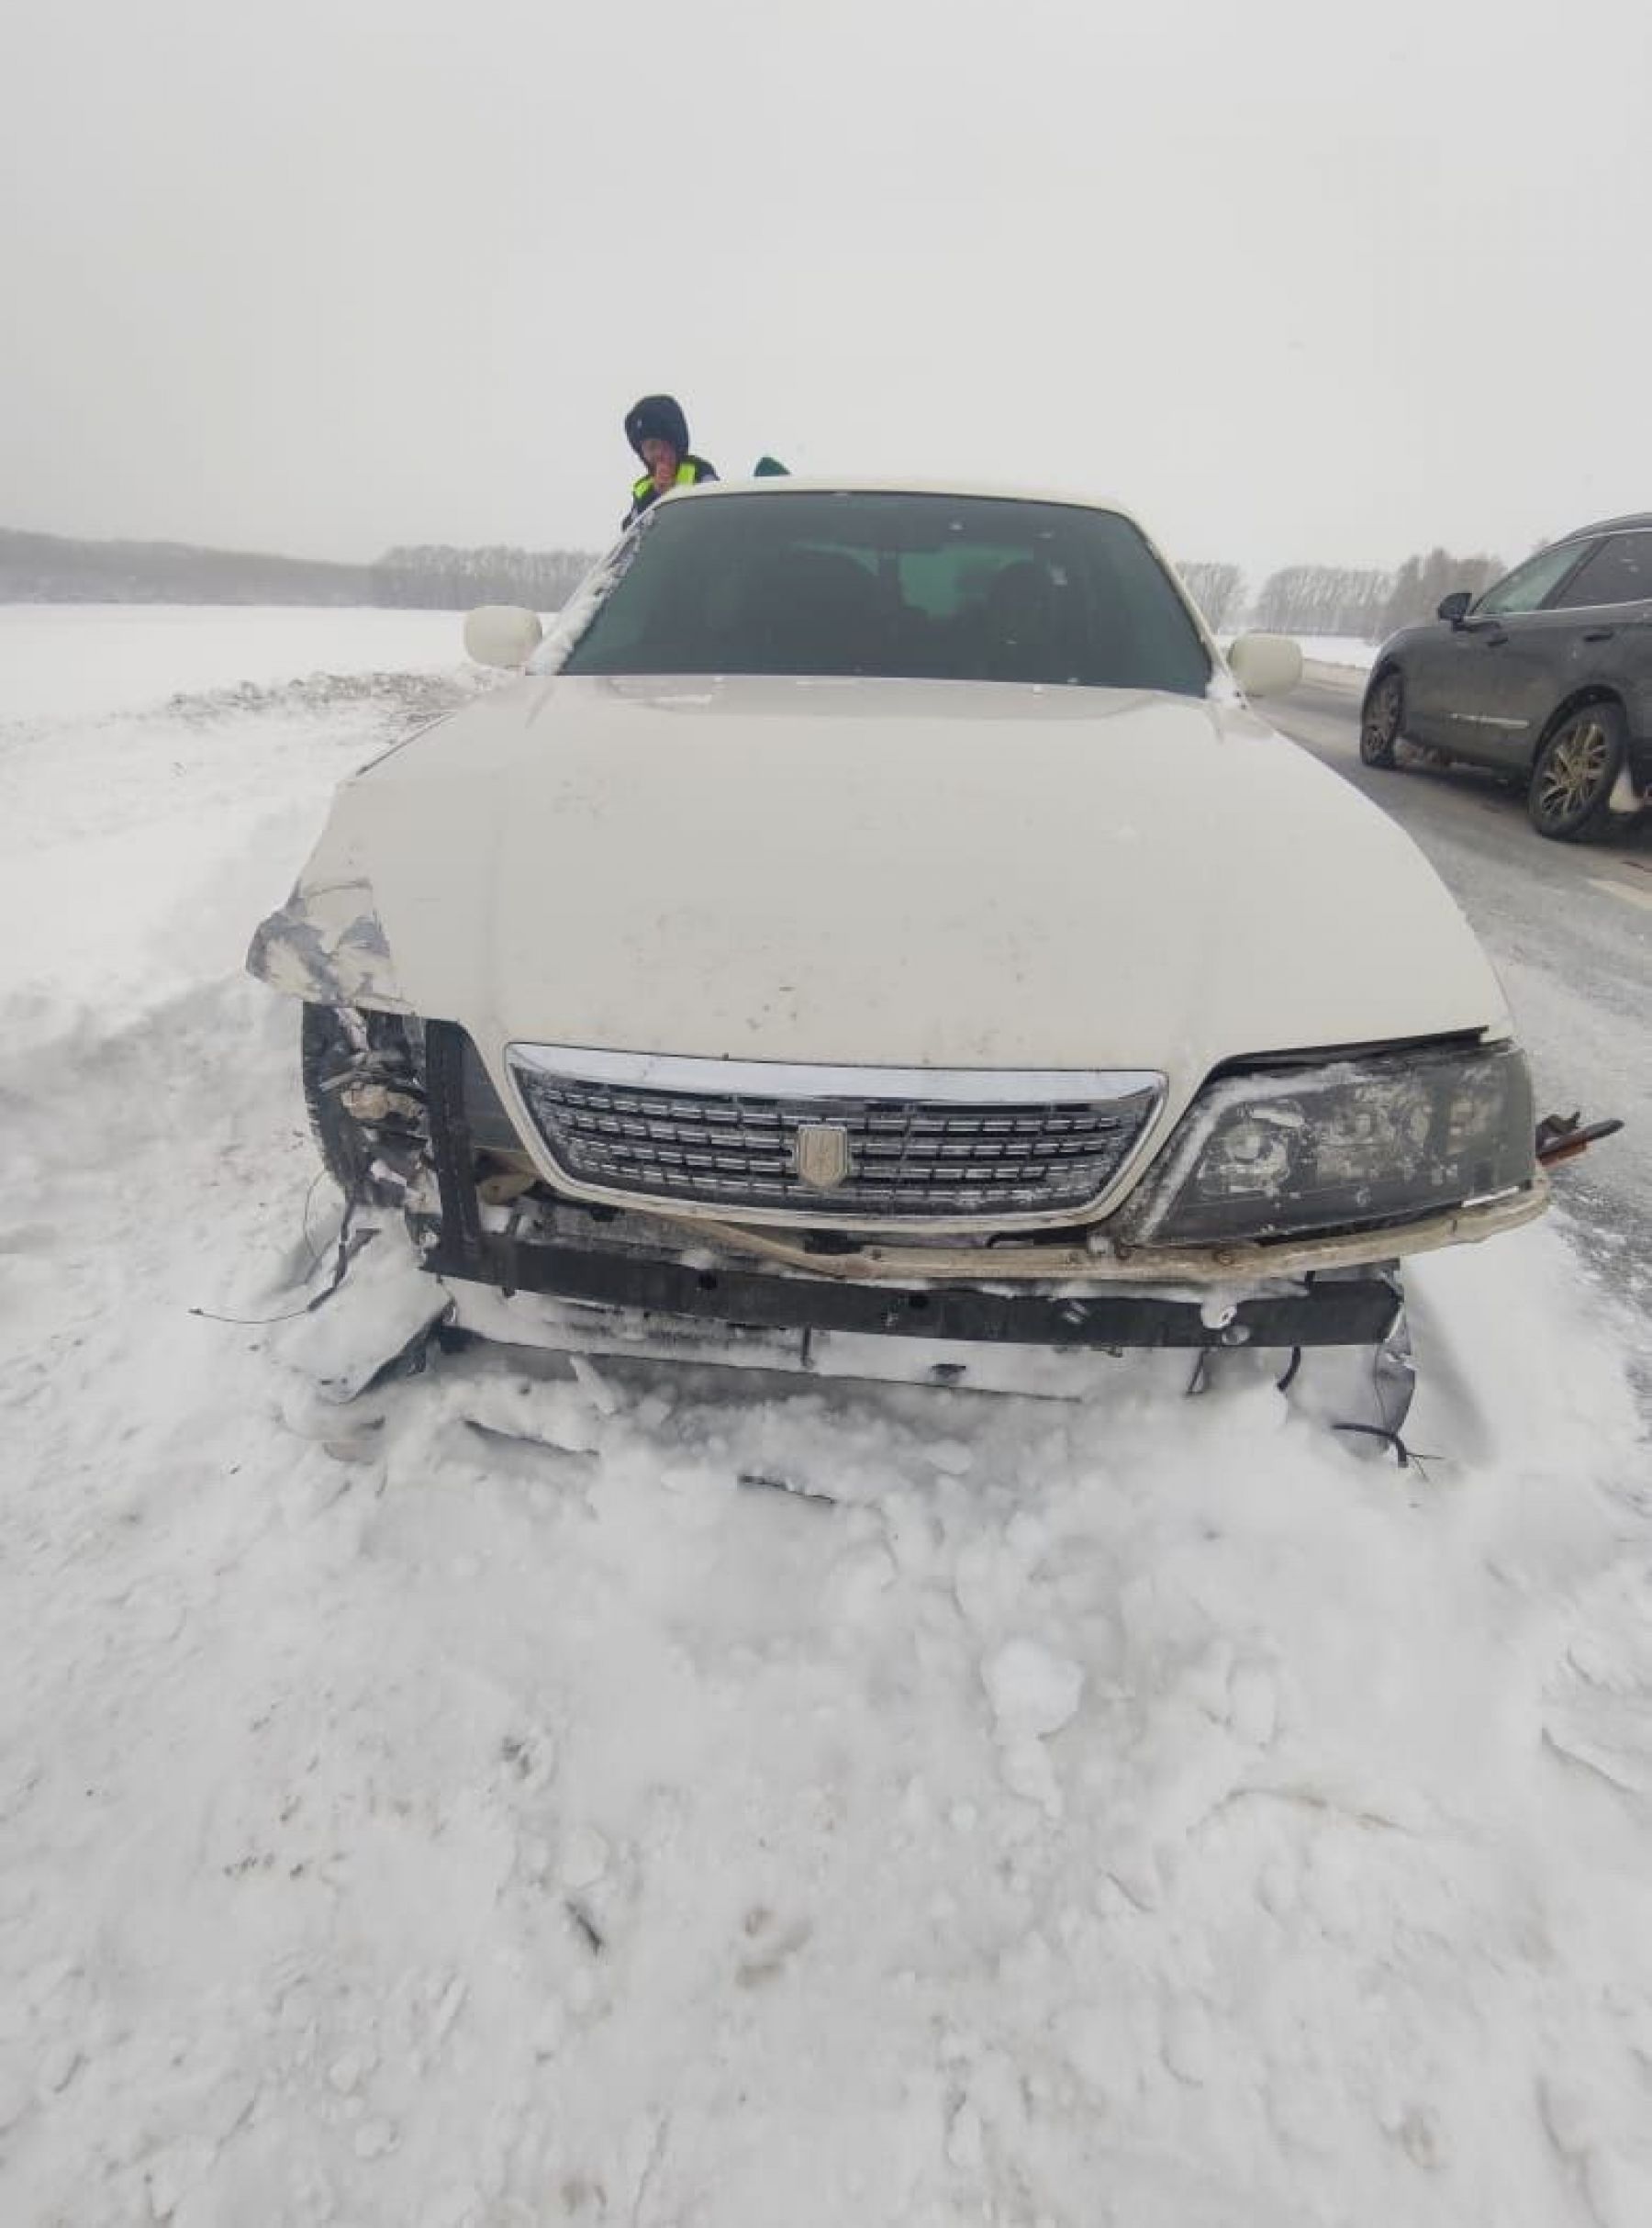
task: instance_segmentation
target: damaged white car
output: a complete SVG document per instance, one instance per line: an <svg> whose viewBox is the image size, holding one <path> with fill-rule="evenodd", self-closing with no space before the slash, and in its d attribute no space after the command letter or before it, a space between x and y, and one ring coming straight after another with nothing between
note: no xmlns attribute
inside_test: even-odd
<svg viewBox="0 0 1652 2228"><path fill-rule="evenodd" d="M974 1383L1007 1348L1050 1361L1138 1348L1258 1350L1293 1372L1308 1349L1399 1347L1403 1255L1509 1229L1544 1208L1528 1074L1493 974L1457 906L1408 837L1351 787L1267 727L1247 700L1293 685L1294 645L1242 637L1225 664L1171 571L1125 513L1066 498L777 480L703 488L659 502L606 560L548 642L527 612L473 613L472 654L528 673L409 740L344 785L296 890L253 939L251 971L303 1002L304 1080L323 1157L352 1198L401 1211L460 1320L499 1328L498 1293L524 1295L535 1329L584 1350L688 1353Z"/></svg>

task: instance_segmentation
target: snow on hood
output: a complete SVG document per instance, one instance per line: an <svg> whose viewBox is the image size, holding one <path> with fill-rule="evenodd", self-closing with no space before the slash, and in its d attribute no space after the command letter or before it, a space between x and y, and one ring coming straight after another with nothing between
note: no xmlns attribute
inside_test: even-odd
<svg viewBox="0 0 1652 2228"><path fill-rule="evenodd" d="M1265 1050L1364 1043L1505 1024L1497 984L1458 909L1409 838L1341 780L1237 706L1166 696L926 682L552 678L501 692L406 745L341 793L311 879L341 856L368 875L403 989L417 1011L465 1024L491 1060L513 1037L629 1050L859 1064L1153 1068L1190 1084L1222 1058Z"/></svg>

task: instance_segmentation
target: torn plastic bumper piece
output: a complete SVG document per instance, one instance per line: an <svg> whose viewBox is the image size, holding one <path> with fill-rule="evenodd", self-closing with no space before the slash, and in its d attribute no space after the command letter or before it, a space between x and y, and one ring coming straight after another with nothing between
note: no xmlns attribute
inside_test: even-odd
<svg viewBox="0 0 1652 2228"><path fill-rule="evenodd" d="M1539 1166L1546 1169L1582 1156L1589 1147L1620 1133L1624 1125L1621 1118L1607 1118L1585 1124L1578 1111L1568 1116L1548 1115L1538 1124L1535 1136L1535 1157Z"/></svg>

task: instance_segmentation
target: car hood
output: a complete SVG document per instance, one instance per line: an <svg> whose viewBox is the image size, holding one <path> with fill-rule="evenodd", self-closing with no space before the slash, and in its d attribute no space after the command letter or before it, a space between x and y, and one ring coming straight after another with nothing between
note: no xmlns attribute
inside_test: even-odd
<svg viewBox="0 0 1652 2228"><path fill-rule="evenodd" d="M547 677L504 689L396 750L343 789L308 877L354 873L369 882L401 995L419 1013L463 1023L496 1071L510 1039L652 1052L843 1064L1160 1069L1178 1101L1216 1063L1242 1055L1507 1026L1496 981L1455 903L1406 835L1344 781L1234 703L1130 692L886 680L617 679Z"/></svg>

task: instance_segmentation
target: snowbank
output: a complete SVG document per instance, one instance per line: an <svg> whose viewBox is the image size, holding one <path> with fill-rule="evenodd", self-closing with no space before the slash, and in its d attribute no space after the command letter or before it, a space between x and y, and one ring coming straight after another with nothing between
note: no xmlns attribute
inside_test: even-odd
<svg viewBox="0 0 1652 2228"><path fill-rule="evenodd" d="M374 1239L332 1307L296 1324L234 1323L300 1308L337 1224L303 1134L291 1012L236 971L245 929L290 877L331 779L410 715L406 703L304 698L0 742L8 832L23 823L78 898L32 938L27 908L0 935L0 2213L9 2222L640 2223L640 2228L950 2228L962 2221L1156 2228L1646 2222L1651 2215L1652 1543L1645 1461L1611 1322L1553 1229L1425 1262L1416 1277L1423 1475L1359 1460L1261 1387L1166 1403L1106 1371L1084 1405L627 1374L566 1382L503 1354L455 1357L342 1409L318 1399L300 1362L429 1304L391 1233Z"/></svg>
<svg viewBox="0 0 1652 2228"><path fill-rule="evenodd" d="M418 718L436 716L494 679L463 665L457 621L443 613L0 606L0 932L9 998L7 1038L16 1047L53 1036L84 1009L89 1032L131 1019L203 980L230 979L239 968L251 920L282 898L323 815L332 786ZM132 707L107 709L121 689L131 691Z"/></svg>
<svg viewBox="0 0 1652 2228"><path fill-rule="evenodd" d="M314 673L427 672L454 667L462 662L461 615L451 612L283 607L0 604L0 722L39 719L66 720L125 711L162 701L173 695L286 681Z"/></svg>

